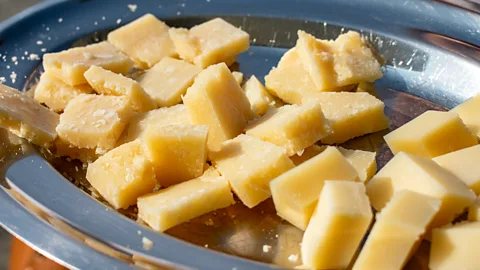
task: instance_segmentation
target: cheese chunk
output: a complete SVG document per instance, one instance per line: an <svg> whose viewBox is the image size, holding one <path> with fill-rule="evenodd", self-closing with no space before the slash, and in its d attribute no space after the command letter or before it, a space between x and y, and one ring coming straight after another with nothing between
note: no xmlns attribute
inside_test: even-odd
<svg viewBox="0 0 480 270"><path fill-rule="evenodd" d="M337 93L325 92L305 96L302 102L315 102L321 105L322 110L326 118L331 124L333 130L332 134L322 139L322 143L327 144L335 144L342 143L350 139L382 130L388 128L389 123L388 119L384 113L384 103L368 93L359 93L341 92Z"/></svg>
<svg viewBox="0 0 480 270"><path fill-rule="evenodd" d="M269 109L271 105L275 103L275 99L267 92L265 88L259 80L253 75L248 81L244 84L243 89L251 105L251 107L254 113L260 116L265 114Z"/></svg>
<svg viewBox="0 0 480 270"><path fill-rule="evenodd" d="M172 125L164 126L152 125L147 128L144 138L146 145L155 168L158 183L163 186L169 186L202 176L207 157L206 143L208 130L208 126L180 125Z"/></svg>
<svg viewBox="0 0 480 270"><path fill-rule="evenodd" d="M434 270L450 270L454 269L471 270L480 269L480 260L478 260L478 256L480 232L480 222L472 222L470 223L461 223L446 227L433 230L433 234L430 253L429 269Z"/></svg>
<svg viewBox="0 0 480 270"><path fill-rule="evenodd" d="M250 107L250 103L238 84L236 82L231 72L225 64L221 63L216 65L211 66L201 72L196 78L194 83L188 90L183 99L189 113L190 118L193 124L204 125L209 125L208 146L209 150L218 150L222 142L235 137L243 131L249 120L253 119L254 114Z"/></svg>
<svg viewBox="0 0 480 270"><path fill-rule="evenodd" d="M236 81L240 86L243 80L243 73L237 71L233 71L232 74L234 77Z"/></svg>
<svg viewBox="0 0 480 270"><path fill-rule="evenodd" d="M60 122L56 129L59 137L63 140L76 147L83 148L98 148L99 151L107 151L114 148L117 141L131 117L133 112L131 106L126 97L107 96L97 95L87 95L83 94L73 99L67 106L64 112L60 117Z"/></svg>
<svg viewBox="0 0 480 270"><path fill-rule="evenodd" d="M156 104L144 90L139 83L131 79L96 66L92 66L85 72L84 76L92 88L99 94L117 96L126 96L131 104L134 110L139 112L143 112L155 109L156 108Z"/></svg>
<svg viewBox="0 0 480 270"><path fill-rule="evenodd" d="M351 150L340 147L338 149L347 160L356 170L358 174L360 181L365 183L373 177L376 172L377 167L376 166L376 153L367 151L357 150Z"/></svg>
<svg viewBox="0 0 480 270"><path fill-rule="evenodd" d="M276 178L270 183L270 187L277 214L300 229L305 230L311 217L322 189L326 180L335 180L358 181L358 176L355 170L335 147L329 147L321 153Z"/></svg>
<svg viewBox="0 0 480 270"><path fill-rule="evenodd" d="M80 148L76 147L65 141L61 139L57 139L55 142L55 152L54 150L55 155L63 157L67 157L72 159L75 160L79 160L85 163L90 163L95 161L99 156L100 155L96 153L96 149Z"/></svg>
<svg viewBox="0 0 480 270"><path fill-rule="evenodd" d="M93 163L89 164L86 177L90 183L115 209L126 208L135 204L139 196L152 192L157 183L152 163L149 160L145 149L141 142L137 140L115 148L99 158Z"/></svg>
<svg viewBox="0 0 480 270"><path fill-rule="evenodd" d="M261 118L249 125L246 130L247 135L253 136L285 148L289 156L292 156L332 133L330 123L326 121L320 105L313 103L307 103L303 105L287 105L277 109L272 109Z"/></svg>
<svg viewBox="0 0 480 270"><path fill-rule="evenodd" d="M44 107L32 98L17 90L2 84L0 84L0 127L4 128L18 136L24 138L33 143L40 146L46 146L56 138L57 136L56 128L59 122L59 115Z"/></svg>
<svg viewBox="0 0 480 270"><path fill-rule="evenodd" d="M108 34L108 41L130 56L141 69L146 69L151 67L167 56L175 56L176 54L174 45L168 33L169 27L163 22L159 20L152 14L146 14L136 20L113 31Z"/></svg>
<svg viewBox="0 0 480 270"><path fill-rule="evenodd" d="M72 99L81 94L89 94L93 92L93 90L88 84L86 85L71 86L65 83L61 80L53 76L48 73L43 73L40 78L40 80L34 92L34 99L39 102L44 104L52 110L58 112L60 112L64 110L66 106Z"/></svg>
<svg viewBox="0 0 480 270"><path fill-rule="evenodd" d="M175 106L169 107L161 108L144 113L138 114L132 118L127 127L122 135L121 142L123 143L132 141L136 139L142 139L145 133L146 129L150 126L180 125L187 125L191 124L186 106L181 104Z"/></svg>
<svg viewBox="0 0 480 270"><path fill-rule="evenodd" d="M395 194L387 205L376 216L376 221L352 269L355 270L368 270L372 269L393 270L401 270L409 260L420 244L427 227L440 208L442 201L437 199L408 190L404 190Z"/></svg>
<svg viewBox="0 0 480 270"><path fill-rule="evenodd" d="M230 183L234 192L247 207L252 208L271 196L269 185L271 180L294 167L293 163L285 154L283 148L250 136L241 134L234 139L225 142L220 151L210 153L210 158L217 169Z"/></svg>
<svg viewBox="0 0 480 270"><path fill-rule="evenodd" d="M478 195L480 195L480 166L478 166L478 159L480 159L480 145L476 145L471 147L466 148L453 152L440 156L435 157L433 160L439 164L440 166L449 171L461 180L472 190Z"/></svg>
<svg viewBox="0 0 480 270"><path fill-rule="evenodd" d="M154 99L158 106L165 107L172 106L178 104L182 101L180 96L185 95L187 88L193 84L194 79L201 70L201 69L185 61L174 59L169 57L165 57L158 63L139 78L139 82L148 94Z"/></svg>
<svg viewBox="0 0 480 270"><path fill-rule="evenodd" d="M396 154L401 151L406 152L425 157L431 158L478 144L477 140L469 131L457 114L452 112L427 111L404 125L386 135L384 138L393 153Z"/></svg>
<svg viewBox="0 0 480 270"><path fill-rule="evenodd" d="M126 74L132 67L133 63L129 58L108 42L103 42L83 47L73 48L62 52L45 54L43 57L43 66L46 71L70 85L79 85L88 83L83 74L88 70L90 66L99 66L105 69L110 70L116 73Z"/></svg>
<svg viewBox="0 0 480 270"><path fill-rule="evenodd" d="M374 81L382 77L380 65L369 48L362 41L359 33L351 31L339 36L336 41L330 41L318 40L313 36L305 32L300 30L298 34L296 49L301 60L305 68L309 73L312 80L318 90L323 91L343 86L359 83L363 81Z"/></svg>
<svg viewBox="0 0 480 270"><path fill-rule="evenodd" d="M216 175L211 175L206 174L198 178L175 185L151 194L146 195L138 198L138 213L139 217L155 230L162 232L181 223L215 210L227 207L234 203L233 197L228 182L224 177Z"/></svg>
<svg viewBox="0 0 480 270"><path fill-rule="evenodd" d="M176 51L180 57L180 58L192 63L194 62L194 58L201 53L200 43L198 38L190 34L188 29L182 28L169 28L169 34L174 44Z"/></svg>
<svg viewBox="0 0 480 270"><path fill-rule="evenodd" d="M297 51L294 47L285 53L280 60L276 68L273 68L265 78L266 87L271 93L287 103L294 104L300 104L304 95L318 92L318 91L308 72L304 67L298 55Z"/></svg>
<svg viewBox="0 0 480 270"><path fill-rule="evenodd" d="M368 198L365 193L365 188L362 183L358 183L346 181L326 181L312 217L303 237L301 249L303 261L303 265L313 269L344 269L348 266L368 229L373 217Z"/></svg>
<svg viewBox="0 0 480 270"><path fill-rule="evenodd" d="M468 210L468 220L471 221L480 221L480 197L477 197L474 204L471 205Z"/></svg>
<svg viewBox="0 0 480 270"><path fill-rule="evenodd" d="M470 132L480 138L480 113L478 109L480 105L480 95L477 95L467 100L461 104L452 109L451 111L457 113L462 120L470 131Z"/></svg>
<svg viewBox="0 0 480 270"><path fill-rule="evenodd" d="M411 154L400 152L381 169L367 184L367 194L369 195L372 206L379 212L391 198L395 192L406 189L437 198L442 200L441 208L434 218L431 224L433 228L444 225L449 223L467 207L472 204L475 198L475 194L461 181L451 173L442 168L432 160Z"/></svg>
<svg viewBox="0 0 480 270"><path fill-rule="evenodd" d="M314 144L301 151L300 151L295 155L291 156L290 158L296 166L297 166L312 158L316 156L322 152L328 147L326 146L321 146Z"/></svg>

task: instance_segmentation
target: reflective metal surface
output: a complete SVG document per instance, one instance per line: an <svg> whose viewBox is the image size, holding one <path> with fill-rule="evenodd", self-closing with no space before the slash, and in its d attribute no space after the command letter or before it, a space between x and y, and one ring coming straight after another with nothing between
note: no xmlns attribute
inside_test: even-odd
<svg viewBox="0 0 480 270"><path fill-rule="evenodd" d="M428 1L351 1L301 1L293 5L288 1L183 1L178 3L169 1L138 1L136 14L126 8L131 1L92 1L62 1L39 10L12 26L0 28L0 51L23 52L38 38L49 42L49 50L57 50L103 40L108 30L116 27L116 20L130 21L146 12L152 12L166 20L169 25L188 27L219 15L250 33L253 45L250 50L239 57L237 68L248 77L253 74L261 79L276 64L283 53L295 44L297 29L303 29L321 38L334 38L340 33L353 29L360 31L386 59L385 76L377 82L375 94L386 103L386 112L391 120L390 129L394 129L429 109L442 110L450 108L479 91L480 76L479 32L480 18L472 14ZM159 234L136 222L136 209L132 208L119 214L92 193L84 176L85 172L82 164L52 157L46 151L40 154L24 143L15 147L15 140L8 139L8 134L1 140L6 149L22 146L22 151L0 153L6 158L2 167L12 189L42 210L58 230L70 231L73 239L87 239L88 257L105 252L114 257L121 267L130 267L135 261L149 261L165 267L209 269L257 269L272 268L271 264L287 267L298 266L301 261L299 250L302 232L276 216L272 201L268 200L251 210L238 203L228 208L205 215L171 229L164 234ZM387 131L361 137L345 143L344 147L377 151L378 168L382 167L392 156L382 138ZM12 85L27 89L36 84L40 68L34 68L38 62L30 61L16 69L19 79ZM410 263L407 269L425 269L429 245L423 244ZM0 214L0 223L7 228L13 227L18 220ZM32 32L28 37L14 37L12 33L14 27ZM63 256L55 250L51 255L65 264L72 265L70 258ZM144 236L154 242L152 249L146 250L141 243ZM43 251L42 238L28 235L35 240L30 243ZM88 22L78 14L78 9L89 9ZM66 244L63 251L73 258L75 254ZM27 23L35 18L41 22L34 25ZM5 72L5 63L0 62L0 72ZM90 268L89 261L77 268ZM59 24L59 13L66 18ZM66 14L74 16L68 21ZM102 20L107 11L108 19Z"/></svg>

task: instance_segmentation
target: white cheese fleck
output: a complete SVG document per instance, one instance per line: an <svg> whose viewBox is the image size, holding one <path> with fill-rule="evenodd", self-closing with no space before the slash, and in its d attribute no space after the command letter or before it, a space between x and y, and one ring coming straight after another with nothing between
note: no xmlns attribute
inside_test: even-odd
<svg viewBox="0 0 480 270"><path fill-rule="evenodd" d="M38 45L43 45L43 41L39 40L35 43Z"/></svg>
<svg viewBox="0 0 480 270"><path fill-rule="evenodd" d="M291 254L288 258L288 260L292 262L296 262L297 261L299 256L297 255L299 254Z"/></svg>
<svg viewBox="0 0 480 270"><path fill-rule="evenodd" d="M270 252L270 251L272 248L272 246L268 245L263 245L263 252L266 253Z"/></svg>
<svg viewBox="0 0 480 270"><path fill-rule="evenodd" d="M17 57L15 56L14 55L11 59L12 62L17 62Z"/></svg>
<svg viewBox="0 0 480 270"><path fill-rule="evenodd" d="M128 5L127 5L131 12L135 12L136 11L138 6L134 4L130 4Z"/></svg>
<svg viewBox="0 0 480 270"><path fill-rule="evenodd" d="M144 250L150 250L152 248L154 243L149 239L147 237L143 237L142 240L142 246Z"/></svg>
<svg viewBox="0 0 480 270"><path fill-rule="evenodd" d="M17 75L13 70L11 74L10 73L10 78L13 84L14 83L16 82Z"/></svg>
<svg viewBox="0 0 480 270"><path fill-rule="evenodd" d="M2 83L2 84L6 82L6 78L4 77L0 77L0 83Z"/></svg>
<svg viewBox="0 0 480 270"><path fill-rule="evenodd" d="M101 19L103 20L106 20L106 17L104 16L103 15Z"/></svg>
<svg viewBox="0 0 480 270"><path fill-rule="evenodd" d="M76 28L77 31L81 29L80 28L78 25Z"/></svg>
<svg viewBox="0 0 480 270"><path fill-rule="evenodd" d="M40 57L36 54L31 54L28 56L28 60L34 61L35 60L40 60Z"/></svg>
<svg viewBox="0 0 480 270"><path fill-rule="evenodd" d="M61 18L58 18L58 22L61 23L63 22L63 18L59 17Z"/></svg>
<svg viewBox="0 0 480 270"><path fill-rule="evenodd" d="M41 48L41 52L46 52L48 50L45 48Z"/></svg>
<svg viewBox="0 0 480 270"><path fill-rule="evenodd" d="M122 20L121 19L117 19L116 23L119 24L120 24Z"/></svg>

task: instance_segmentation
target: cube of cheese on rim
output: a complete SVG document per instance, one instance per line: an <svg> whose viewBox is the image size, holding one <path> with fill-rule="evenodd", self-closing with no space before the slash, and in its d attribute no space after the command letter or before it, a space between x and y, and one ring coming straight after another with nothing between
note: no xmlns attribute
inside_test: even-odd
<svg viewBox="0 0 480 270"><path fill-rule="evenodd" d="M209 150L218 150L222 142L233 138L242 133L249 120L253 119L254 114L250 107L250 103L238 84L236 82L232 74L226 65L223 63L211 66L201 72L196 78L194 84L187 90L187 94L183 98L184 103L187 108L192 123L200 125L209 125L208 146Z"/></svg>
<svg viewBox="0 0 480 270"><path fill-rule="evenodd" d="M406 152L425 157L431 158L478 144L478 140L472 135L457 114L452 112L427 111L404 125L386 135L384 138L391 150L395 154L401 151Z"/></svg>
<svg viewBox="0 0 480 270"><path fill-rule="evenodd" d="M262 117L249 125L246 130L247 135L253 136L285 148L289 156L292 156L332 133L330 123L326 121L320 105L313 103L307 103L303 105L287 105L277 109L272 109Z"/></svg>
<svg viewBox="0 0 480 270"><path fill-rule="evenodd" d="M332 125L333 133L321 140L323 144L333 144L342 143L350 139L382 130L388 128L389 121L384 112L384 103L368 93L332 92L323 92L309 95L303 97L303 102L315 102L321 105L322 110L326 118Z"/></svg>
<svg viewBox="0 0 480 270"><path fill-rule="evenodd" d="M294 167L293 163L285 154L283 148L250 136L241 134L234 139L224 142L220 151L210 153L210 158L217 169L230 183L234 192L247 207L252 208L271 196L269 185L271 180Z"/></svg>
<svg viewBox="0 0 480 270"><path fill-rule="evenodd" d="M429 226L433 228L450 223L454 218L463 212L465 208L472 204L475 199L475 195L465 184L452 174L439 166L437 163L429 159L411 154L400 152L381 169L366 185L368 194L372 205L377 211L383 209L394 193L406 189L443 200L440 209Z"/></svg>
<svg viewBox="0 0 480 270"><path fill-rule="evenodd" d="M478 109L480 105L480 96L478 93L476 96L472 97L454 108L450 111L457 113L462 120L470 131L475 135L480 138L480 113Z"/></svg>
<svg viewBox="0 0 480 270"><path fill-rule="evenodd" d="M56 156L72 158L71 159L75 160L79 160L85 163L90 163L95 161L100 155L96 153L96 149L82 148L76 147L65 141L61 139L57 139L55 142L55 150L54 152Z"/></svg>
<svg viewBox="0 0 480 270"><path fill-rule="evenodd" d="M144 138L146 145L155 168L158 183L163 186L169 186L202 176L207 157L207 152L206 145L208 130L208 126L180 125L172 125L164 126L152 125L147 128Z"/></svg>
<svg viewBox="0 0 480 270"><path fill-rule="evenodd" d="M470 147L466 148L453 152L440 156L434 158L433 160L437 163L442 167L452 173L461 180L471 189L478 195L480 195L480 168L477 163L477 162L480 157L480 145Z"/></svg>
<svg viewBox="0 0 480 270"><path fill-rule="evenodd" d="M235 202L234 201L227 179L219 175L207 174L207 170L206 174L198 178L175 185L151 194L146 195L138 198L138 213L139 217L155 230L162 232L179 224L212 211L227 207Z"/></svg>
<svg viewBox="0 0 480 270"><path fill-rule="evenodd" d="M159 20L152 14L146 14L136 20L113 31L108 34L108 41L112 44L131 57L139 68L146 69L151 67L167 56L175 56L176 54L174 45L168 33L169 27L163 22Z"/></svg>
<svg viewBox="0 0 480 270"><path fill-rule="evenodd" d="M116 73L126 74L132 67L133 63L129 58L108 42L101 42L99 43L90 45L83 47L74 48L56 53L51 53L43 55L43 65L46 71L70 85L77 85L86 84L87 80L84 78L84 74L90 66L99 66L105 69L110 70Z"/></svg>
<svg viewBox="0 0 480 270"><path fill-rule="evenodd" d="M480 260L478 260L478 251L480 247L480 244L478 240L480 237L480 222L464 222L442 228L434 229L432 235L432 239L429 264L429 269L434 270L445 270L458 269L473 270L480 269Z"/></svg>
<svg viewBox="0 0 480 270"><path fill-rule="evenodd" d="M138 140L122 145L110 151L96 160L94 163L89 164L87 171L87 179L90 183L115 209L126 208L135 204L139 196L152 192L157 183L152 162L148 159L148 155L144 146L140 141Z"/></svg>
<svg viewBox="0 0 480 270"><path fill-rule="evenodd" d="M468 210L468 220L471 221L480 221L480 197L477 197L474 203L474 204L471 205Z"/></svg>
<svg viewBox="0 0 480 270"><path fill-rule="evenodd" d="M88 84L75 86L71 86L63 82L63 81L48 73L43 73L40 78L40 80L34 92L34 99L39 102L44 104L51 109L57 112L60 112L64 110L66 106L72 99L81 94L89 94L93 92L93 90Z"/></svg>
<svg viewBox="0 0 480 270"><path fill-rule="evenodd" d="M156 108L156 104L144 90L139 83L131 79L96 66L92 66L85 72L84 76L92 88L99 94L117 96L126 96L131 104L134 110L139 112L143 112L155 109Z"/></svg>
<svg viewBox="0 0 480 270"><path fill-rule="evenodd" d="M265 114L269 109L271 105L275 103L274 97L270 95L260 81L253 75L243 86L243 90L245 93L251 105L251 107L254 113L260 116Z"/></svg>
<svg viewBox="0 0 480 270"><path fill-rule="evenodd" d="M57 136L56 128L59 123L59 115L43 106L27 95L17 90L2 84L0 84L0 127L4 128L18 136L24 138L33 143L40 146L46 146L54 140Z"/></svg>
<svg viewBox="0 0 480 270"><path fill-rule="evenodd" d="M139 81L141 85L150 96L154 99L158 106L165 107L172 106L178 104L182 101L181 96L185 95L187 88L193 84L195 78L201 69L185 61L171 58L172 57L165 57L158 63L139 78Z"/></svg>
<svg viewBox="0 0 480 270"><path fill-rule="evenodd" d="M365 183L373 177L376 172L377 167L376 164L376 153L367 151L357 150L352 150L339 147L338 149L347 160L356 170L359 176L360 181Z"/></svg>
<svg viewBox="0 0 480 270"><path fill-rule="evenodd" d="M108 96L98 95L87 95L83 94L73 99L67 106L64 112L60 117L60 122L56 129L60 138L74 146L81 148L96 148L100 151L107 151L114 148L118 139L122 133L133 113L132 107L127 97Z"/></svg>
<svg viewBox="0 0 480 270"><path fill-rule="evenodd" d="M326 181L312 217L304 234L301 248L303 264L309 268L316 269L344 269L348 267L361 241L368 229L373 217L368 198L365 193L365 186L361 183L346 181Z"/></svg>
<svg viewBox="0 0 480 270"><path fill-rule="evenodd" d="M271 181L270 186L274 203L278 215L297 227L305 231L314 210L323 187L325 181L330 180L358 181L358 176L356 171L335 147L328 147L324 151L307 161L288 171Z"/></svg>
<svg viewBox="0 0 480 270"><path fill-rule="evenodd" d="M376 216L376 221L352 269L355 270L367 270L371 269L396 270L403 269L420 244L427 227L440 208L442 202L438 199L407 190L403 190L395 194L387 205Z"/></svg>

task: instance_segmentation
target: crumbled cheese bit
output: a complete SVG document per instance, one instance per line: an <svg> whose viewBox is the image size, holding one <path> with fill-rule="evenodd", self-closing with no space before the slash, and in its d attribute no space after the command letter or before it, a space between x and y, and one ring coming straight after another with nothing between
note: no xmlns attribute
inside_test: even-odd
<svg viewBox="0 0 480 270"><path fill-rule="evenodd" d="M207 221L206 220L204 224L207 226L213 226L214 223L212 219L210 217Z"/></svg>
<svg viewBox="0 0 480 270"><path fill-rule="evenodd" d="M207 244L203 245L206 247L204 248L208 248L209 245Z"/></svg>
<svg viewBox="0 0 480 270"><path fill-rule="evenodd" d="M78 25L76 28L77 31L81 29L80 28Z"/></svg>
<svg viewBox="0 0 480 270"><path fill-rule="evenodd" d="M175 14L177 15L181 15L181 12L179 11Z"/></svg>
<svg viewBox="0 0 480 270"><path fill-rule="evenodd" d="M43 41L39 40L35 43L38 45L43 45Z"/></svg>
<svg viewBox="0 0 480 270"><path fill-rule="evenodd" d="M120 24L122 20L121 19L117 19L116 23L119 24Z"/></svg>
<svg viewBox="0 0 480 270"><path fill-rule="evenodd" d="M150 250L153 246L154 243L149 239L145 237L143 237L142 240L142 246L144 250Z"/></svg>
<svg viewBox="0 0 480 270"><path fill-rule="evenodd" d="M24 55L28 55L28 51L26 51L25 50Z"/></svg>
<svg viewBox="0 0 480 270"><path fill-rule="evenodd" d="M58 18L58 22L61 23L63 22L63 18L59 17L61 18Z"/></svg>
<svg viewBox="0 0 480 270"><path fill-rule="evenodd" d="M9 69L10 69L10 65L7 65L6 68Z"/></svg>
<svg viewBox="0 0 480 270"><path fill-rule="evenodd" d="M137 232L138 235L141 235L142 233L139 229Z"/></svg>
<svg viewBox="0 0 480 270"><path fill-rule="evenodd" d="M13 70L11 74L10 73L10 78L13 84L14 83L16 82L17 75Z"/></svg>
<svg viewBox="0 0 480 270"><path fill-rule="evenodd" d="M96 21L95 20L94 25L98 25L98 22Z"/></svg>
<svg viewBox="0 0 480 270"><path fill-rule="evenodd" d="M104 20L107 18L104 16L103 15L101 19Z"/></svg>
<svg viewBox="0 0 480 270"><path fill-rule="evenodd" d="M17 62L17 58L18 57L14 56L12 57L11 58L12 63L13 62Z"/></svg>
<svg viewBox="0 0 480 270"><path fill-rule="evenodd" d="M297 255L299 254L291 254L288 258L289 261L291 262L295 262L297 261L299 256Z"/></svg>
<svg viewBox="0 0 480 270"><path fill-rule="evenodd" d="M2 83L2 84L6 82L6 78L4 77L0 77L0 83Z"/></svg>
<svg viewBox="0 0 480 270"><path fill-rule="evenodd" d="M28 56L28 60L34 61L35 60L40 60L40 57L36 54L31 54Z"/></svg>
<svg viewBox="0 0 480 270"><path fill-rule="evenodd" d="M48 27L46 27L46 31L49 31L51 29Z"/></svg>
<svg viewBox="0 0 480 270"><path fill-rule="evenodd" d="M270 251L272 248L272 246L268 245L263 245L263 252L266 253L270 252Z"/></svg>
<svg viewBox="0 0 480 270"><path fill-rule="evenodd" d="M48 50L45 48L41 48L41 52L46 52Z"/></svg>
<svg viewBox="0 0 480 270"><path fill-rule="evenodd" d="M128 4L130 5L127 5L131 12L135 12L137 9L137 5L133 4Z"/></svg>

